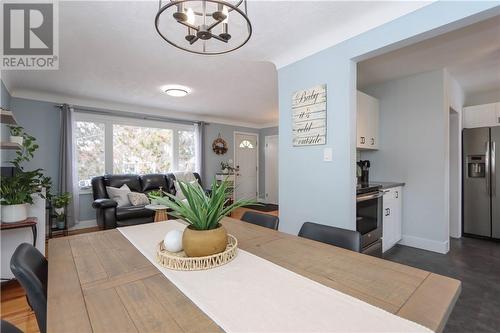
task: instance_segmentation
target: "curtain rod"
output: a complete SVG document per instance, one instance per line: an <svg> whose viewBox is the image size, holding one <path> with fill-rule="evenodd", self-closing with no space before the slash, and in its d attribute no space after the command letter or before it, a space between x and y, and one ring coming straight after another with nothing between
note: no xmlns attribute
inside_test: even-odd
<svg viewBox="0 0 500 333"><path fill-rule="evenodd" d="M75 105L69 105L79 112L101 115L121 117L148 120L161 121L180 124L197 124L204 123L204 125L209 125L209 123L200 121L195 121L173 118L158 116L137 113L124 111L120 112L109 110L93 108L83 107ZM53 106L57 108L62 108L64 104L57 104Z"/></svg>

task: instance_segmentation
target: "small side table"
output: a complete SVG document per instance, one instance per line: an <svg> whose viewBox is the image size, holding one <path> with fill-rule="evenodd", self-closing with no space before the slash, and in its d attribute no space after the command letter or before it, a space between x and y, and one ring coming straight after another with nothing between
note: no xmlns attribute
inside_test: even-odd
<svg viewBox="0 0 500 333"><path fill-rule="evenodd" d="M33 246L36 247L37 233L37 218L35 217L28 217L27 219L22 221L9 223L3 222L1 222L0 226L0 230L6 230L24 228L31 228L33 235Z"/></svg>
<svg viewBox="0 0 500 333"><path fill-rule="evenodd" d="M151 204L144 207L147 209L154 210L155 212L154 222L159 222L168 220L167 211L168 207L164 205L155 205Z"/></svg>

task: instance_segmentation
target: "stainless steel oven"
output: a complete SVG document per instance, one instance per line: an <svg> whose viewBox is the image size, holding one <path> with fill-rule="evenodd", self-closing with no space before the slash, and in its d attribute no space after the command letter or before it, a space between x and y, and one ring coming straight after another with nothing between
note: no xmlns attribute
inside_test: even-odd
<svg viewBox="0 0 500 333"><path fill-rule="evenodd" d="M382 253L382 203L383 193L380 189L380 186L374 185L376 186L366 186L357 189L357 210L356 225L357 231L361 233L361 245L363 253L381 257Z"/></svg>

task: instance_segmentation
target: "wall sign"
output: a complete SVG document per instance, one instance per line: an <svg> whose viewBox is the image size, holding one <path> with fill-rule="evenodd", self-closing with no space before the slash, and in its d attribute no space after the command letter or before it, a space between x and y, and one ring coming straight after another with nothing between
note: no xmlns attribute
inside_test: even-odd
<svg viewBox="0 0 500 333"><path fill-rule="evenodd" d="M292 99L292 112L293 122L292 126L293 136L293 146L298 146L321 145L326 144L326 113L327 107L326 84L322 84L305 90L301 90L294 93Z"/></svg>

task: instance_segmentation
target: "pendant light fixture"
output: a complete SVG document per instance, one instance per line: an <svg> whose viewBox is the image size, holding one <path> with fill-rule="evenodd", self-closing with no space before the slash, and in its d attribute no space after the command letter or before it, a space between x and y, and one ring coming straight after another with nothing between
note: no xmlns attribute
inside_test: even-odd
<svg viewBox="0 0 500 333"><path fill-rule="evenodd" d="M248 42L252 33L252 26L247 14L247 0L165 0L160 0L158 12L155 19L155 27L160 36L170 44L180 49L193 53L207 55L214 55L227 53L238 49Z"/></svg>

